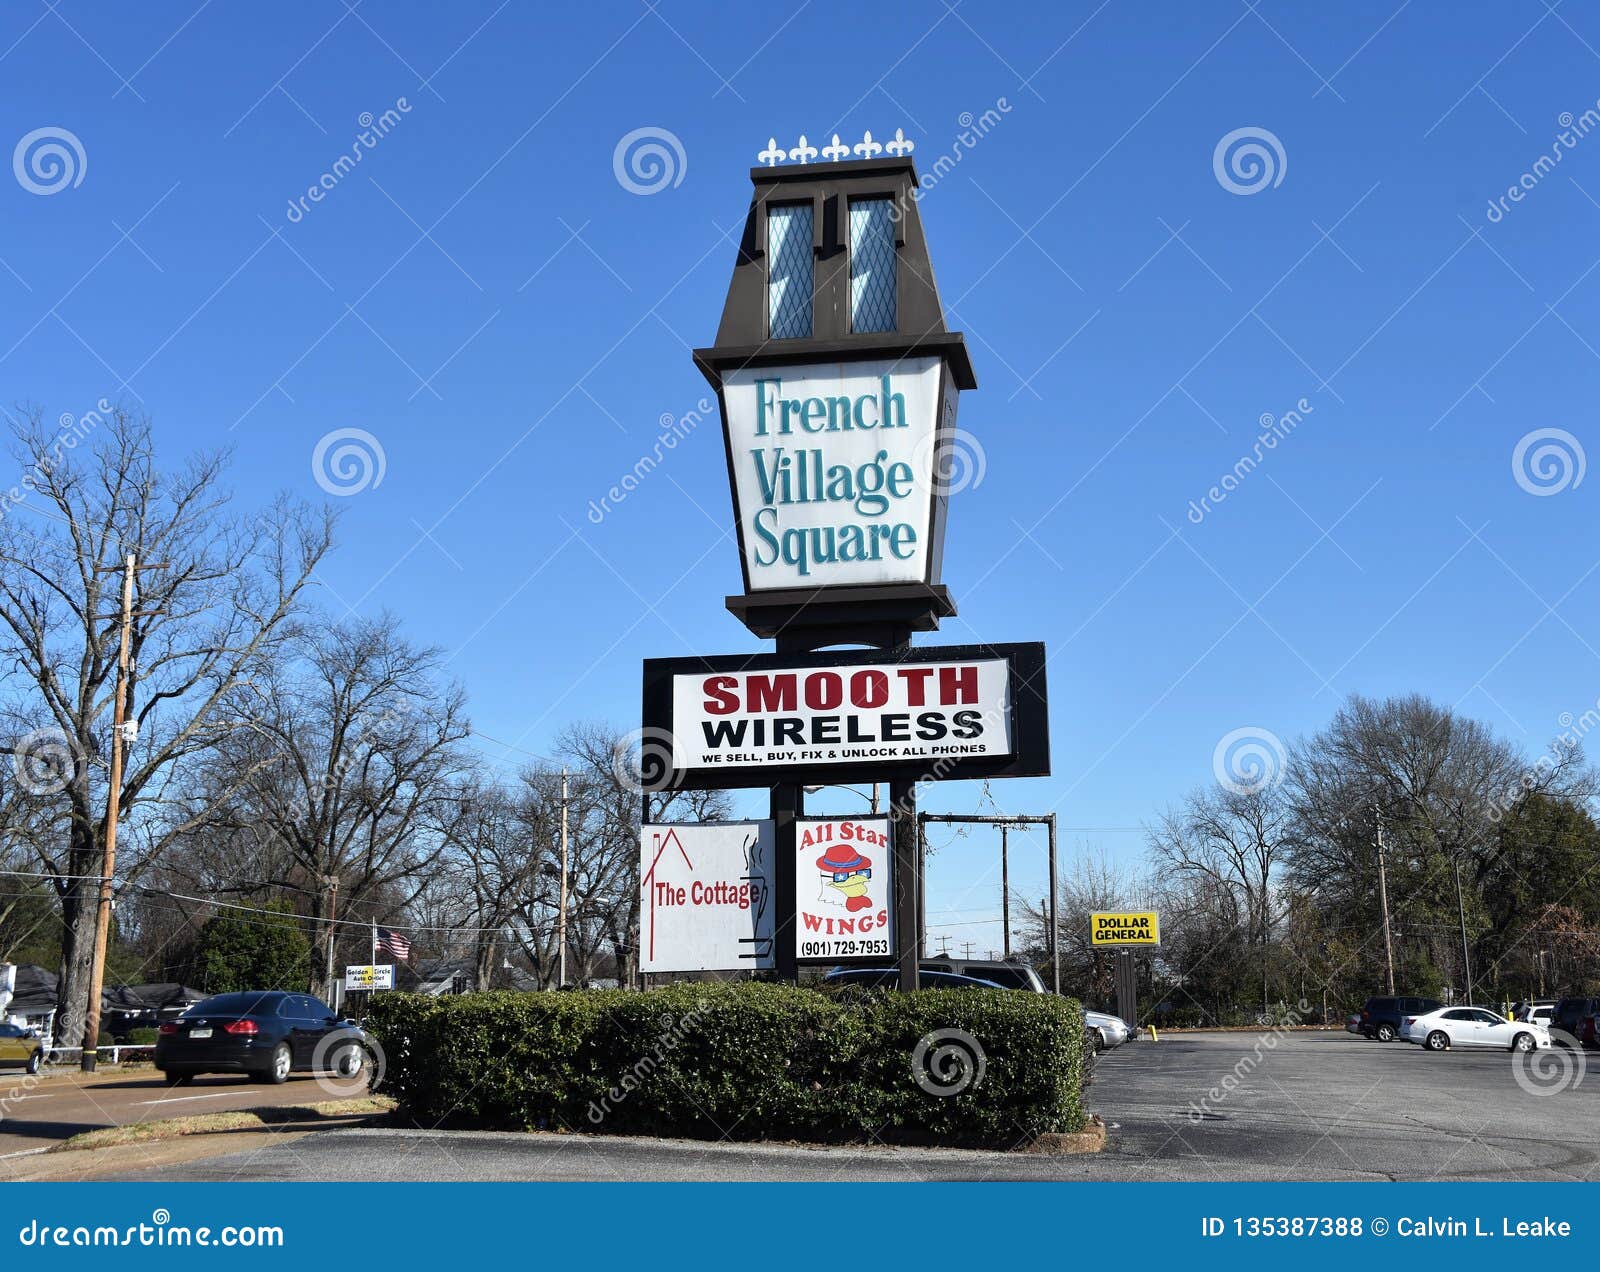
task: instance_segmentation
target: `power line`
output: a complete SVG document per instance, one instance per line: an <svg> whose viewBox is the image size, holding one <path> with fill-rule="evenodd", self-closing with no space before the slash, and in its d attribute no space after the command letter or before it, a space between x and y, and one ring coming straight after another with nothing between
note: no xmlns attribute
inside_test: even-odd
<svg viewBox="0 0 1600 1272"><path fill-rule="evenodd" d="M0 870L0 876L26 878L33 878L53 880L81 880L98 882L103 880L105 876L98 874L69 874L49 872L37 872Z"/></svg>
<svg viewBox="0 0 1600 1272"><path fill-rule="evenodd" d="M178 893L167 890L149 888L143 885L132 885L133 891L143 897L164 897L243 912L273 916L280 921L293 920L324 926L370 929L377 920L321 919L311 916ZM417 932L450 932L475 933L504 931L510 923L487 926L424 924L392 919L377 925Z"/></svg>
<svg viewBox="0 0 1600 1272"><path fill-rule="evenodd" d="M471 735L497 746L524 754L547 763L554 764L558 762L552 758L503 741L493 737L475 728L468 728Z"/></svg>

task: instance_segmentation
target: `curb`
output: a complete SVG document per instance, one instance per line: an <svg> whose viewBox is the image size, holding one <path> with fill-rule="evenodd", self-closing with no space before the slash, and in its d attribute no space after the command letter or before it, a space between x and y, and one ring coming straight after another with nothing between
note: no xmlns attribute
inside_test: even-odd
<svg viewBox="0 0 1600 1272"><path fill-rule="evenodd" d="M1039 1136L1022 1151L1036 1154L1056 1156L1101 1152L1108 1142L1108 1132L1104 1120L1098 1115L1091 1115L1085 1130L1074 1133L1046 1133Z"/></svg>

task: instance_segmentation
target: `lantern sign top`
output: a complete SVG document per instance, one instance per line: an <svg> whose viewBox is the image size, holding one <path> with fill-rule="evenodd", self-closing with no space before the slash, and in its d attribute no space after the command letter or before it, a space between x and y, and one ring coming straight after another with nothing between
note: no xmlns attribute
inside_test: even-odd
<svg viewBox="0 0 1600 1272"><path fill-rule="evenodd" d="M786 150L779 145L776 137L769 138L766 147L757 154L758 161L764 166L774 167L785 162L810 163L820 157L827 162L834 163L849 159L852 155L859 159L871 159L883 154L893 157L906 157L914 151L915 143L904 136L903 129L897 127L893 138L885 143L876 142L871 131L866 131L860 142L853 145L841 141L839 133L833 132L831 142L820 150L809 143L806 134L800 134L796 147Z"/></svg>

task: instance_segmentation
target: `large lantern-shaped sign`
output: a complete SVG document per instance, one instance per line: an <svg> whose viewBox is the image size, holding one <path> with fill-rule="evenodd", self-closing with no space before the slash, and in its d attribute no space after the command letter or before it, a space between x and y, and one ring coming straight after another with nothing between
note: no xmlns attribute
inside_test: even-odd
<svg viewBox="0 0 1600 1272"><path fill-rule="evenodd" d="M958 395L976 385L962 337L946 330L918 213L918 185L911 159L903 154L835 162L807 162L752 170L754 192L715 347L695 351L696 362L719 392L744 591L727 605L757 634L815 647L845 638L892 644L912 631L929 631L955 610L941 579L946 500L940 479L955 432Z"/></svg>

